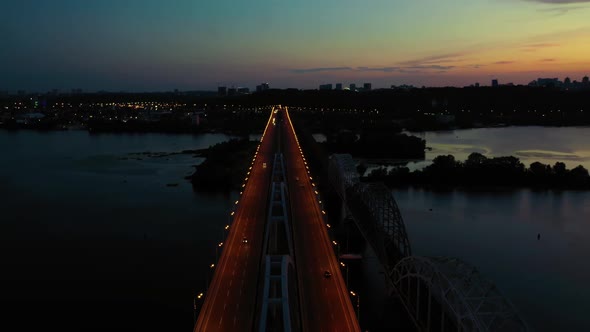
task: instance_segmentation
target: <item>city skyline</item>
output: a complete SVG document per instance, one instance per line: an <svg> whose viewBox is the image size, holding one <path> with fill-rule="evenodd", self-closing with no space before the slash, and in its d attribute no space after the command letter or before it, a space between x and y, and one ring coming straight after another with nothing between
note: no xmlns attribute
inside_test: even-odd
<svg viewBox="0 0 590 332"><path fill-rule="evenodd" d="M70 0L46 1L13 1L6 6L7 19L0 23L7 32L7 51L2 54L0 90L11 91L22 90L42 92L54 89L67 90L78 88L88 91L109 90L116 91L215 90L219 85L253 88L261 82L269 82L271 87L312 89L326 83L372 83L374 89L403 84L419 86L467 86L477 82L487 86L492 79L524 85L540 77L554 77L580 80L590 72L590 47L586 43L590 32L588 0L480 0L449 4L428 0L418 4L399 1L375 1L369 4L356 1L293 2L261 0L235 4L207 3L180 0L171 5L156 1L91 1L84 3Z"/></svg>

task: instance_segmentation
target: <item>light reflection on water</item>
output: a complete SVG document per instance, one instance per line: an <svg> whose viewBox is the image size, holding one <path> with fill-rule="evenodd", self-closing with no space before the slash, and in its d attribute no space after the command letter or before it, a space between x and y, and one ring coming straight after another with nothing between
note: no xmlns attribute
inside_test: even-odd
<svg viewBox="0 0 590 332"><path fill-rule="evenodd" d="M471 152L479 152L489 157L510 156L518 157L527 167L532 163L536 161L552 165L559 161L564 162L569 169L581 165L590 170L590 128L586 127L504 127L502 128L484 128L437 132L411 133L425 139L428 145L432 150L426 152L426 161L431 162L437 155L452 154L458 160L465 160Z"/></svg>

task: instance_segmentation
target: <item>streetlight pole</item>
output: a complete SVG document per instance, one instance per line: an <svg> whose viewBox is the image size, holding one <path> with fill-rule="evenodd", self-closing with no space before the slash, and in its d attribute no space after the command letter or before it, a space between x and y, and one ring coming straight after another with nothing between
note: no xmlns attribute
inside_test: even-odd
<svg viewBox="0 0 590 332"><path fill-rule="evenodd" d="M357 306L357 318L360 325L360 298L359 294L355 293L354 291L350 291L350 294L354 297L356 297L357 301L356 308Z"/></svg>
<svg viewBox="0 0 590 332"><path fill-rule="evenodd" d="M343 262L340 262L340 264L341 266L346 268L346 284L347 290L349 286L348 279L349 281L348 274L348 265Z"/></svg>

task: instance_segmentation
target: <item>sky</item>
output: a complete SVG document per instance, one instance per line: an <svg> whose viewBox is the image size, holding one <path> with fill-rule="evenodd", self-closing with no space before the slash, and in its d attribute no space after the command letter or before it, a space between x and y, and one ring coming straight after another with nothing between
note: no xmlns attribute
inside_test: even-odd
<svg viewBox="0 0 590 332"><path fill-rule="evenodd" d="M122 91L216 90L219 85L253 88L264 81L277 88L315 88L324 83L362 84L370 81L375 88L404 84L435 86L463 86L477 82L488 86L494 77L502 83L512 82L525 84L539 77L570 77L575 81L590 73L590 0L262 0L235 1L197 0L3 0L0 6L3 45L0 51L0 91L40 91L72 89Z"/></svg>

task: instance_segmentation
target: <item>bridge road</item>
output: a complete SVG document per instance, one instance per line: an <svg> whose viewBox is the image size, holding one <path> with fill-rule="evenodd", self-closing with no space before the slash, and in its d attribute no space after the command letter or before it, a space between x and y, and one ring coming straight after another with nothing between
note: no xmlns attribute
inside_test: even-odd
<svg viewBox="0 0 590 332"><path fill-rule="evenodd" d="M286 162L288 187L290 196L295 255L299 286L299 291L301 295L302 323L305 331L360 331L357 319L345 283L339 270L340 268L324 223L322 211L316 197L315 191L299 148L291 121L287 110L279 110L285 113L282 124L282 144ZM325 278L323 273L328 270L332 273L332 278Z"/></svg>
<svg viewBox="0 0 590 332"><path fill-rule="evenodd" d="M251 331L254 327L255 320L257 289L264 232L273 162L277 139L278 125L274 125L272 119L277 114L271 113L258 152L247 183L239 200L232 224L222 252L214 273L213 279L207 292L194 331ZM243 236L248 239L248 243L242 243ZM263 168L265 162L267 167Z"/></svg>

